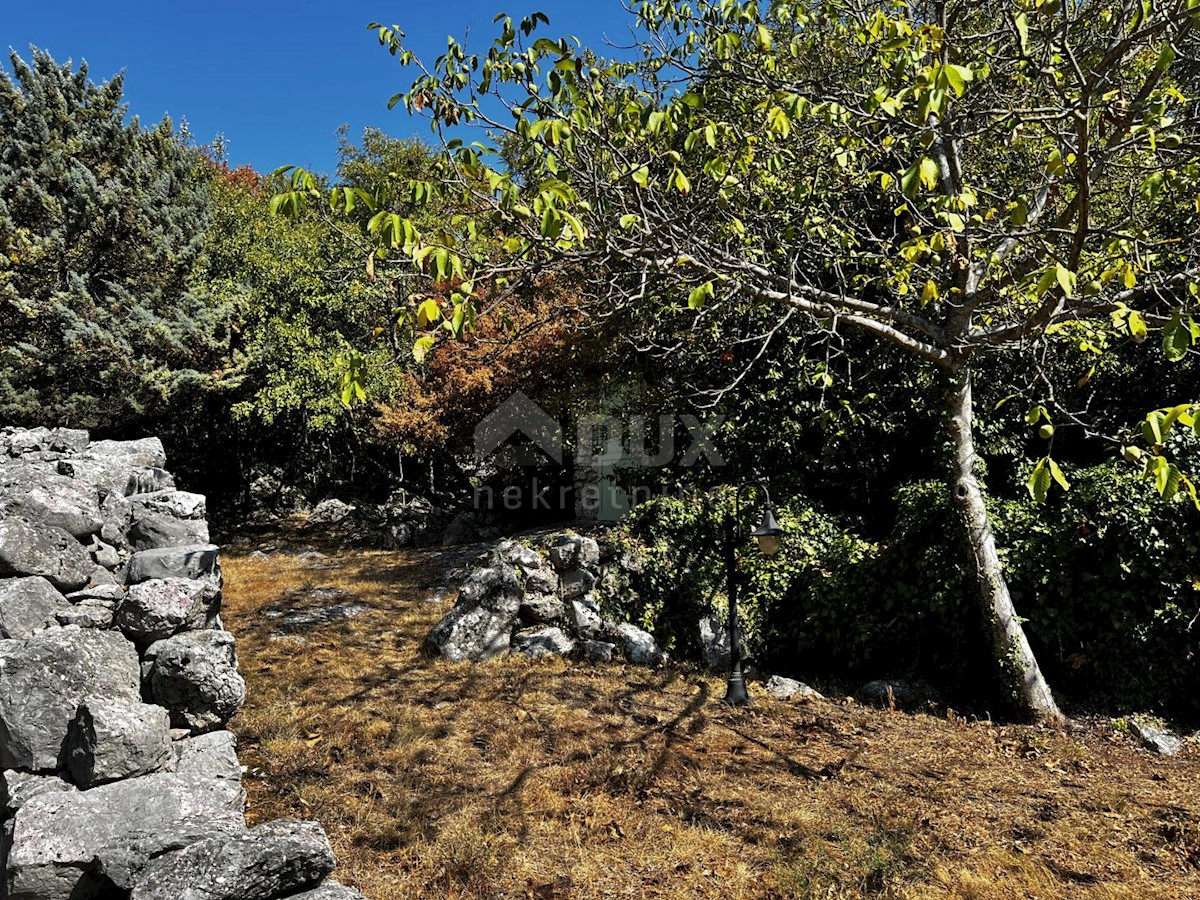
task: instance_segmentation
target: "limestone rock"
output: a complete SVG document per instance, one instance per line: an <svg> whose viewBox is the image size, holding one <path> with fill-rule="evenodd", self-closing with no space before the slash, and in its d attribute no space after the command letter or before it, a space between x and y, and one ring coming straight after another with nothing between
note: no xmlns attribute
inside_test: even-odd
<svg viewBox="0 0 1200 900"><path fill-rule="evenodd" d="M155 516L187 520L197 520L204 519L206 515L206 497L201 494L176 490L162 490L153 492L132 495L128 497L136 517Z"/></svg>
<svg viewBox="0 0 1200 900"><path fill-rule="evenodd" d="M171 489L175 486L174 478L163 469L159 467L133 465L120 458L82 458L76 457L59 460L57 467L59 473L96 487L103 499L114 497L124 498L131 495Z"/></svg>
<svg viewBox="0 0 1200 900"><path fill-rule="evenodd" d="M640 665L658 665L664 661L665 655L652 636L643 630L628 623L621 623L616 626L614 637L616 637L630 663Z"/></svg>
<svg viewBox="0 0 1200 900"><path fill-rule="evenodd" d="M602 618L596 605L587 598L571 600L567 605L567 620L574 632L581 637L588 638L594 637L600 633L602 625Z"/></svg>
<svg viewBox="0 0 1200 900"><path fill-rule="evenodd" d="M150 666L149 679L152 701L169 709L173 726L189 728L194 735L219 728L229 721L242 705L245 697L245 682L237 671L236 641L232 634L217 630L203 630L182 633L150 645L144 656Z"/></svg>
<svg viewBox="0 0 1200 900"><path fill-rule="evenodd" d="M72 900L126 896L148 861L164 854L219 835L234 835L245 831L242 810L245 795L236 783L168 773L159 773L107 784L83 792L45 793L28 800L16 814L7 866L8 896L17 900Z"/></svg>
<svg viewBox="0 0 1200 900"><path fill-rule="evenodd" d="M1183 741L1176 735L1167 730L1134 720L1130 720L1130 730L1142 743L1146 747L1159 755L1168 756L1175 756L1183 748Z"/></svg>
<svg viewBox="0 0 1200 900"><path fill-rule="evenodd" d="M103 524L98 493L94 486L65 476L24 472L15 476L8 476L0 469L0 514L6 517L25 518L60 528L76 538L83 538L99 532Z"/></svg>
<svg viewBox="0 0 1200 900"><path fill-rule="evenodd" d="M340 524L355 513L356 507L334 498L330 498L320 502L308 516L309 525L333 525Z"/></svg>
<svg viewBox="0 0 1200 900"><path fill-rule="evenodd" d="M146 514L139 517L136 512L128 533L129 544L136 551L209 544L210 534L207 522L202 519L184 519L167 516Z"/></svg>
<svg viewBox="0 0 1200 900"><path fill-rule="evenodd" d="M3 818L10 817L27 802L33 798L45 793L61 793L77 791L76 786L55 775L40 775L14 770L5 770L0 778L0 790L3 794L2 802L4 813Z"/></svg>
<svg viewBox="0 0 1200 900"><path fill-rule="evenodd" d="M560 576L560 588L562 596L566 600L583 597L591 593L596 586L597 580L593 574L585 569L576 568L563 571Z"/></svg>
<svg viewBox="0 0 1200 900"><path fill-rule="evenodd" d="M197 630L206 628L219 609L220 593L210 581L177 578L144 580L130 587L115 614L114 625L133 640L147 643L164 639L182 630Z"/></svg>
<svg viewBox="0 0 1200 900"><path fill-rule="evenodd" d="M318 888L298 894L293 895L287 900L367 900L364 896L358 891L333 881L326 881Z"/></svg>
<svg viewBox="0 0 1200 900"><path fill-rule="evenodd" d="M767 681L765 687L767 693L779 700L788 700L798 697L802 699L818 699L823 698L821 694L805 684L796 680L773 674Z"/></svg>
<svg viewBox="0 0 1200 900"><path fill-rule="evenodd" d="M116 605L115 601L88 598L75 605L56 611L55 618L60 625L67 626L73 625L83 628L103 629L108 628L112 625Z"/></svg>
<svg viewBox="0 0 1200 900"><path fill-rule="evenodd" d="M574 567L579 567L591 569L598 566L600 555L599 546L594 539L574 534L559 535L548 550L551 563L557 570L564 571Z"/></svg>
<svg viewBox="0 0 1200 900"><path fill-rule="evenodd" d="M230 731L220 730L179 740L172 745L173 759L171 770L181 774L240 782L242 775L242 769L236 754L236 737Z"/></svg>
<svg viewBox="0 0 1200 900"><path fill-rule="evenodd" d="M69 608L69 603L49 581L39 575L26 577L0 580L0 637L21 640L31 637L35 631L42 629L53 623L57 611Z"/></svg>
<svg viewBox="0 0 1200 900"><path fill-rule="evenodd" d="M576 643L561 629L556 627L535 628L517 632L512 638L512 650L531 657L550 656L566 656L572 653Z"/></svg>
<svg viewBox="0 0 1200 900"><path fill-rule="evenodd" d="M584 640L579 645L582 658L591 663L610 662L614 659L617 647L614 643L597 640Z"/></svg>
<svg viewBox="0 0 1200 900"><path fill-rule="evenodd" d="M432 630L428 639L431 646L443 656L454 661L487 659L503 655L509 651L512 629L517 619L523 594L516 573L512 566L497 560L495 565L476 570L470 574L460 587L457 603Z"/></svg>
<svg viewBox="0 0 1200 900"><path fill-rule="evenodd" d="M26 641L0 641L0 767L52 773L62 768L65 736L79 704L88 696L102 696L116 700L139 700L139 665L135 648L118 633L68 627L49 629Z"/></svg>
<svg viewBox="0 0 1200 900"><path fill-rule="evenodd" d="M145 550L132 554L128 564L126 578L127 584L135 584L152 579L179 578L194 580L207 580L219 587L221 583L221 571L219 561L219 548L211 544Z"/></svg>
<svg viewBox="0 0 1200 900"><path fill-rule="evenodd" d="M84 789L100 784L150 773L164 768L173 758L170 734L170 716L164 708L135 701L123 701L90 696L79 707L67 735L67 767L75 784Z"/></svg>
<svg viewBox="0 0 1200 900"><path fill-rule="evenodd" d="M91 443L79 456L84 459L122 462L130 466L162 468L166 463L166 456L161 440L155 436L141 439L124 441L104 440Z"/></svg>
<svg viewBox="0 0 1200 900"><path fill-rule="evenodd" d="M243 834L230 838L215 838L199 842L151 862L142 873L130 896L131 900L274 900L316 886L335 866L333 852L319 823L283 819L258 826Z"/></svg>
<svg viewBox="0 0 1200 900"><path fill-rule="evenodd" d="M42 576L62 591L76 590L87 584L95 564L84 547L67 532L55 526L20 518L2 518L0 522L0 576Z"/></svg>
<svg viewBox="0 0 1200 900"><path fill-rule="evenodd" d="M519 610L522 620L532 623L549 624L560 622L566 617L566 607L560 598L552 594L530 593L524 593Z"/></svg>

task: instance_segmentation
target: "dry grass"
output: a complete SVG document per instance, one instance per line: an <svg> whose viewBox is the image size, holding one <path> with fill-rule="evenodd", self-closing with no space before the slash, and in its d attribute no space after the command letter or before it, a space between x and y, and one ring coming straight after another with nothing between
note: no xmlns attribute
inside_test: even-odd
<svg viewBox="0 0 1200 900"><path fill-rule="evenodd" d="M1101 728L1073 737L1033 729L883 712L832 702L785 704L760 695L748 710L721 707L722 680L679 667L659 671L512 658L487 665L450 664L421 654L421 640L446 607L425 601L440 566L436 553L343 552L323 570L281 553L263 561L236 551L226 554L225 624L236 633L250 698L233 726L240 736L253 820L295 815L324 822L340 859L340 878L375 899L438 897L653 897L1144 898L1200 897L1200 767L1190 750L1172 761L1154 757ZM344 623L322 625L294 638L273 639L264 608L306 585L344 588L374 608Z"/></svg>

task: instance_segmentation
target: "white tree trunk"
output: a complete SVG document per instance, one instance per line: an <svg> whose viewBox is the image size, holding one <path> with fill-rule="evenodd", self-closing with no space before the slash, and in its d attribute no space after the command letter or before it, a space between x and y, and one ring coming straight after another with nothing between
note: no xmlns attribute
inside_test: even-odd
<svg viewBox="0 0 1200 900"><path fill-rule="evenodd" d="M955 500L963 515L979 589L979 599L990 628L995 658L1000 667L1004 686L1024 713L1036 721L1060 724L1063 717L1045 680L1014 608L998 555L981 487L976 475L976 455L973 440L973 405L970 366L968 362L954 374L955 382L951 396L950 427L954 450L953 492Z"/></svg>

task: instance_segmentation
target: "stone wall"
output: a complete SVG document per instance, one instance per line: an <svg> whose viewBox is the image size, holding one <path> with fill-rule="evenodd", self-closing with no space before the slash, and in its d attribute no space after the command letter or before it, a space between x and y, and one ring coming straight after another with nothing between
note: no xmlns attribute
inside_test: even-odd
<svg viewBox="0 0 1200 900"><path fill-rule="evenodd" d="M504 540L482 556L460 585L456 605L436 624L427 641L432 650L451 660L483 661L513 652L533 656L559 655L594 662L608 662L620 657L639 665L659 665L667 658L650 634L632 624L605 617L601 598L628 589L627 576L638 564L613 547L577 533L566 533L527 542Z"/></svg>
<svg viewBox="0 0 1200 900"><path fill-rule="evenodd" d="M346 900L363 896L326 879L336 862L320 824L285 819L247 829L235 736L224 727L244 702L245 684L237 671L236 640L220 624L221 574L218 548L210 543L204 496L175 489L159 439L94 442L81 430L1 428L0 433L0 758L3 822L0 862L5 872L0 896L25 900L177 900L191 896L215 900Z"/></svg>

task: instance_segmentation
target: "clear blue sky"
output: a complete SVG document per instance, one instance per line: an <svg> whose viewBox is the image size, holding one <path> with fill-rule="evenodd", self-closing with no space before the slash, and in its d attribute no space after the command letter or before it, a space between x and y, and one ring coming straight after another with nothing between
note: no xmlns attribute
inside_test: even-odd
<svg viewBox="0 0 1200 900"><path fill-rule="evenodd" d="M289 163L331 172L336 164L336 128L346 122L355 137L369 124L397 137L431 137L423 120L410 118L402 108L388 112L386 100L412 82L365 27L371 20L398 25L407 33L409 45L429 65L445 48L447 34L468 38L468 47L484 51L493 34L492 18L502 10L518 20L535 10L547 13L552 23L538 32L550 36L575 35L587 46L600 47L606 37L618 43L629 43L631 18L618 0L523 0L524 6L509 0L257 0L168 3L139 0L0 0L0 46L6 50L2 66L8 68L7 47L27 58L30 44L49 51L58 62L87 60L92 80L101 82L126 69L125 97L131 112L148 124L169 113L176 122L185 117L198 142L207 143L219 132L226 136L232 164L249 163L262 172Z"/></svg>

